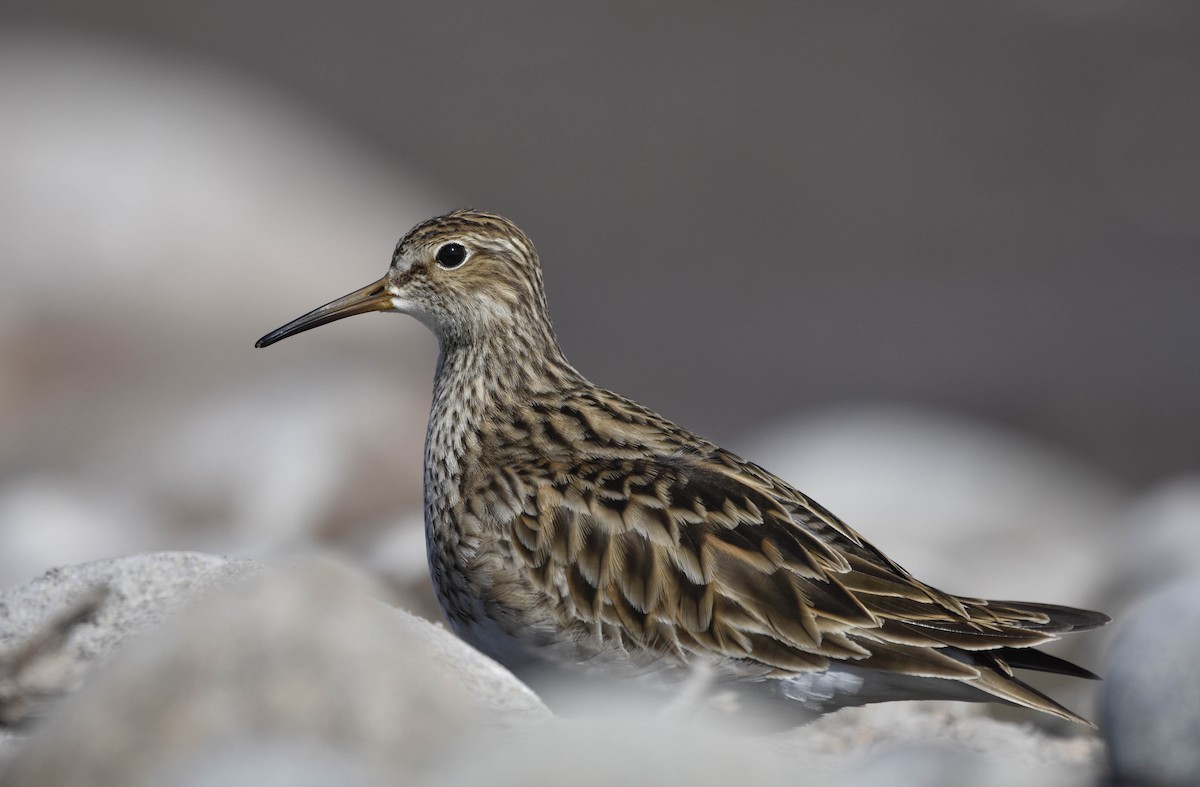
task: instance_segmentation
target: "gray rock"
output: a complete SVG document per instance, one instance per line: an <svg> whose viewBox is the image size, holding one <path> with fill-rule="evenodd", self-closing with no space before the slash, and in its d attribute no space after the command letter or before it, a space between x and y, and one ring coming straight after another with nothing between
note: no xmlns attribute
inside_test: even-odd
<svg viewBox="0 0 1200 787"><path fill-rule="evenodd" d="M374 588L345 567L324 561L268 571L242 580L182 610L160 628L132 641L77 693L63 702L18 754L5 776L11 785L123 785L232 783L221 776L244 764L256 783L287 781L304 759L279 752L311 752L315 769L348 784L383 784L391 774L420 771L444 756L457 737L484 719L510 726L549 717L537 697L507 672L436 627L372 599Z"/></svg>
<svg viewBox="0 0 1200 787"><path fill-rule="evenodd" d="M155 626L188 601L212 589L262 569L258 564L196 553L172 552L118 558L52 569L32 581L0 593L0 725L15 725L44 712L45 703L78 687L89 670L108 659L126 638Z"/></svg>
<svg viewBox="0 0 1200 787"><path fill-rule="evenodd" d="M980 707L960 703L900 702L838 711L785 736L796 757L806 762L838 761L848 771L843 783L871 787L925 787L929 785L1008 785L1020 787L1030 784L1091 785L1101 766L1101 746L1097 737L1086 733L1064 738L1049 735L1030 724L1007 723L984 716Z"/></svg>
<svg viewBox="0 0 1200 787"><path fill-rule="evenodd" d="M340 784L373 787L412 777L432 784L607 784L631 781L701 785L744 781L759 784L817 785L835 783L862 787L968 783L986 785L1087 784L1098 772L1099 748L1095 738L1055 739L1032 728L978 717L970 706L904 702L842 711L777 735L754 734L704 711L704 685L684 686L670 702L631 708L612 693L579 696L572 707L591 709L587 719L554 719L530 691L499 666L461 643L447 631L372 599L379 591L347 567L327 561L267 569L193 556L191 565L228 572L226 585L184 607L176 597L192 597L187 587L177 587L174 595L149 592L154 582L142 583L150 602L136 602L129 581L121 598L146 612L157 603L174 605L165 622L123 642L79 692L64 700L19 750L4 777L6 785L119 785ZM106 610L73 632L69 641L97 636L101 622L137 617L130 611ZM164 568L186 557L170 554L127 559L141 565L161 559ZM106 573L100 565L77 567L92 580ZM53 616L61 606L47 603L41 612ZM64 585L73 569L55 572Z"/></svg>
<svg viewBox="0 0 1200 787"><path fill-rule="evenodd" d="M409 643L453 676L454 682L476 700L498 714L497 720L504 724L519 724L542 720L550 716L550 712L532 690L518 679L506 668L468 645L446 629L407 612L389 607L388 611L394 616L396 625L403 633Z"/></svg>
<svg viewBox="0 0 1200 787"><path fill-rule="evenodd" d="M260 564L189 552L169 552L130 556L54 568L27 583L0 592L0 765L12 757L25 741L22 734L57 698L78 688L89 672L110 659L127 639L155 627L188 602L213 589L262 569ZM97 608L80 617L81 605L99 601ZM2 725L23 725L16 729Z"/></svg>
<svg viewBox="0 0 1200 787"><path fill-rule="evenodd" d="M157 783L174 787L230 787L235 784L256 787L329 787L334 784L349 787L381 787L386 783L372 775L362 763L357 762L346 752L313 741L259 741L225 746L218 750L199 750L195 757L185 757L163 770Z"/></svg>
<svg viewBox="0 0 1200 787"><path fill-rule="evenodd" d="M77 663L70 660L65 647L79 627L92 621L111 594L108 587L100 586L83 595L70 606L44 622L39 629L16 646L0 652L0 726L15 726L28 721L38 714L40 704L47 699L63 693L71 687L73 669Z"/></svg>
<svg viewBox="0 0 1200 787"><path fill-rule="evenodd" d="M1128 615L1110 650L1101 707L1101 727L1106 734L1111 768L1116 779L1132 783L1159 786L1196 784L1200 773L1200 675L1200 575L1192 575L1189 579L1174 583L1149 596Z"/></svg>
<svg viewBox="0 0 1200 787"><path fill-rule="evenodd" d="M506 738L492 736L474 743L470 756L446 760L428 782L439 787L486 784L490 787L525 787L529 785L570 785L574 787L607 787L618 784L687 785L691 786L740 784L807 784L808 767L801 769L768 739L739 736L727 730L683 720L670 722L651 716L619 717L613 718L557 719L544 727Z"/></svg>
<svg viewBox="0 0 1200 787"><path fill-rule="evenodd" d="M1023 787L1049 784L1080 787L1092 784L1099 769L1099 743L1092 735L1059 741L1027 725L1014 725L972 715L964 709L927 703L901 703L836 713L806 726L775 735L747 734L743 727L719 724L710 716L701 724L697 715L620 713L588 719L556 719L549 724L504 737L490 736L476 741L471 757L445 762L430 780L436 785L483 784L493 785L568 784L579 787L628 783L706 785L750 784L801 787L835 784L850 787L913 787L979 785L986 787Z"/></svg>
<svg viewBox="0 0 1200 787"><path fill-rule="evenodd" d="M81 672L94 660L108 656L123 639L158 623L197 595L262 569L262 564L193 552L163 552L122 557L51 569L33 580L0 593L0 651L9 649L41 628L46 621L98 587L107 587L112 595L89 624L76 628L68 647Z"/></svg>

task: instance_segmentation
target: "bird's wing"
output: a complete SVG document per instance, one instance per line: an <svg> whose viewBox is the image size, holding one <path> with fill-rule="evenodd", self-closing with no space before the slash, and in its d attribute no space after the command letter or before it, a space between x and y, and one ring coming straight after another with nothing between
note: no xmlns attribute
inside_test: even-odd
<svg viewBox="0 0 1200 787"><path fill-rule="evenodd" d="M711 455L544 462L539 473L521 484L524 491L502 518L522 572L558 603L560 613L578 628L624 651L645 651L683 663L707 657L765 677L826 668L831 659L919 676L974 679L980 670L960 652L1022 648L1055 638L1058 632L1102 623L1065 608L960 598L922 584L814 502L762 469L719 451ZM1000 670L1011 672L999 657Z"/></svg>

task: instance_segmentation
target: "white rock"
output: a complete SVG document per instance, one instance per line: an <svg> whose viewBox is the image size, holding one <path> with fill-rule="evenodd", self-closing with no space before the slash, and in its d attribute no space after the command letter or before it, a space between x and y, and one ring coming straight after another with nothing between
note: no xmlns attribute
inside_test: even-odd
<svg viewBox="0 0 1200 787"><path fill-rule="evenodd" d="M301 563L248 576L179 610L162 626L126 644L80 691L63 701L23 747L4 776L11 785L146 785L166 783L209 783L236 762L261 775L288 773L288 759L278 754L293 748L316 753L326 773L340 773L363 784L379 783L397 773L419 771L451 753L455 740L484 720L519 727L549 716L537 698L508 672L439 629L371 598L378 589L344 566L327 561Z"/></svg>
<svg viewBox="0 0 1200 787"><path fill-rule="evenodd" d="M1146 598L1126 616L1109 653L1101 706L1101 728L1106 736L1111 765L1119 783L1168 786L1196 784L1200 766L1200 669L1200 573L1171 584Z"/></svg>
<svg viewBox="0 0 1200 787"><path fill-rule="evenodd" d="M158 625L182 606L198 596L262 569L262 565L247 561L232 561L219 556L187 552L169 552L130 556L55 568L29 582L0 592L0 650L8 650L27 638L81 597L98 587L108 587L111 595L90 621L74 628L65 648L73 662L72 673L79 678L97 662L107 659L126 638Z"/></svg>
<svg viewBox="0 0 1200 787"><path fill-rule="evenodd" d="M1100 771L1102 748L1098 737L1086 732L1069 737L1050 736L1028 723L1015 724L984 717L979 707L960 703L900 702L838 711L786 736L797 755L809 758L833 755L848 760L855 770L854 784L896 787L942 784L1019 785L1035 784L1090 785Z"/></svg>
<svg viewBox="0 0 1200 787"><path fill-rule="evenodd" d="M497 785L570 784L580 787L628 783L706 785L752 784L800 787L828 785L907 787L975 785L1021 787L1031 784L1088 786L1098 772L1099 744L1093 737L1057 742L1027 725L1013 725L921 704L903 703L884 708L847 710L777 736L748 734L745 730L672 714L608 715L583 719L557 719L550 724L499 738L493 735L477 741L470 757L442 763L431 782L436 785L481 784Z"/></svg>

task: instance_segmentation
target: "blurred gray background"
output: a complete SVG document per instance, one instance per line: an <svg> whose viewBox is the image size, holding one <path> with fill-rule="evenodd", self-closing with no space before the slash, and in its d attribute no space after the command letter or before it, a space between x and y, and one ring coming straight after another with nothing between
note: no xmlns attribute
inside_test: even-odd
<svg viewBox="0 0 1200 787"><path fill-rule="evenodd" d="M436 348L419 324L394 317L349 320L261 352L251 348L258 335L381 274L396 238L419 219L466 205L508 214L539 244L555 323L568 356L589 377L747 455L790 419L880 404L939 414L1045 446L1125 494L1196 470L1200 455L1200 4L1111 0L865 3L315 3L8 0L0 9L0 408L0 534L9 540L0 575L15 581L53 562L164 545L242 551L317 538L371 555L388 554L375 539L402 518L419 519L421 440ZM1011 500L1000 521L1027 520L1038 501ZM908 493L922 500L943 493L935 472ZM903 442L880 477L908 472ZM395 549L420 561L419 526ZM870 451L840 457L851 480ZM900 539L855 521L887 549Z"/></svg>

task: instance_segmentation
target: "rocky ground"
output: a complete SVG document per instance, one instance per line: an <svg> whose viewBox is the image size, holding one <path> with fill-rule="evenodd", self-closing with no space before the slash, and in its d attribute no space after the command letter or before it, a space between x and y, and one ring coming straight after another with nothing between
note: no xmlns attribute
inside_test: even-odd
<svg viewBox="0 0 1200 787"><path fill-rule="evenodd" d="M566 719L555 715L524 684L438 626L382 603L388 592L342 561L311 556L264 564L193 553L155 553L60 568L1 594L0 716L6 721L2 752L5 785L300 784L380 785L413 780L431 784L609 784L635 780L648 783L721 784L740 778L763 784L1024 784L1090 784L1103 769L1101 743L1092 736L1053 737L1029 725L996 721L960 707L915 703L843 711L781 733L751 733L703 713L688 692L658 708L622 707L598 697L580 697L576 707L590 704L593 710Z"/></svg>

